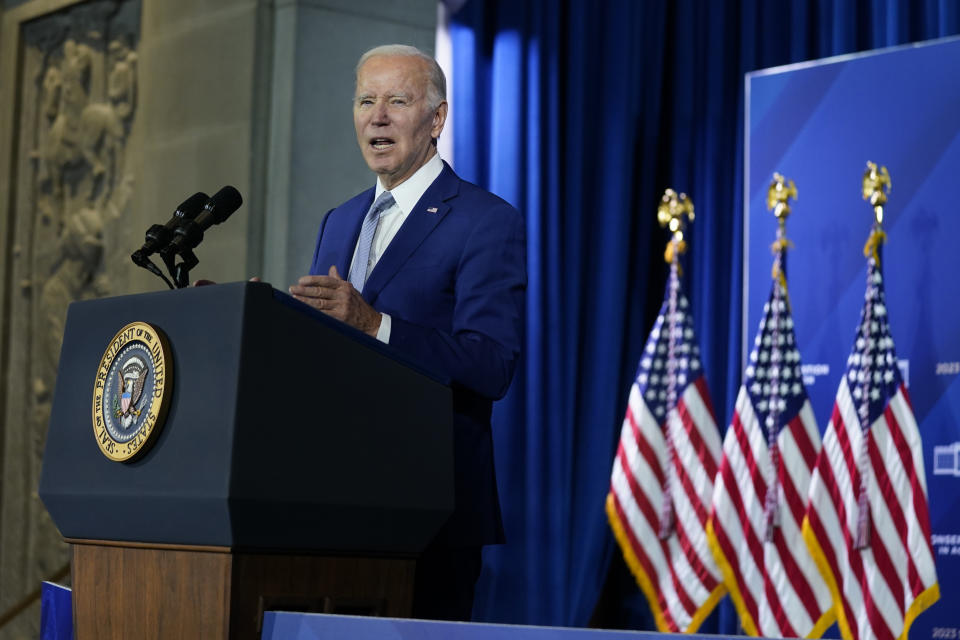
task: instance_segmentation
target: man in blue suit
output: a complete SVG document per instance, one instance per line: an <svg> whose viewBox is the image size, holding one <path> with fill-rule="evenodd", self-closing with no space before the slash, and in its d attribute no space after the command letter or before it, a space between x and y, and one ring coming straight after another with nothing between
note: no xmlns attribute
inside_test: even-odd
<svg viewBox="0 0 960 640"><path fill-rule="evenodd" d="M461 179L437 155L436 144L447 115L445 77L434 59L412 47L390 45L369 50L358 62L353 113L358 142L365 161L378 178L375 186L327 213L321 224L310 272L289 289L293 296L363 331L450 378L454 389L455 511L442 531L418 562L413 612L416 617L469 620L475 583L480 571L480 547L504 541L497 493L490 422L492 402L506 394L519 356L526 282L524 222L518 211L501 199Z"/></svg>

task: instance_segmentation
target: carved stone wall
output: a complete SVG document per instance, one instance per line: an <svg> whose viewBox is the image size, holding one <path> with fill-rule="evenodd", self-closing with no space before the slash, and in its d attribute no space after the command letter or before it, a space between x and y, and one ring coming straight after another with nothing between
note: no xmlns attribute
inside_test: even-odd
<svg viewBox="0 0 960 640"><path fill-rule="evenodd" d="M436 0L105 0L0 0L0 616L67 560L66 552L36 493L66 306L71 300L165 288L157 278L133 266L129 256L142 242L145 228L168 219L177 204L196 191L214 192L226 183L237 186L245 203L226 223L209 232L197 254L201 262L193 275L228 282L265 274L281 291L308 266L314 235L323 212L373 182L356 147L349 105L354 64L361 51L384 42L408 42L430 50L435 26ZM0 631L0 640L38 637L39 608L36 604ZM79 428L92 431L87 414L75 417Z"/></svg>
<svg viewBox="0 0 960 640"><path fill-rule="evenodd" d="M10 323L2 401L4 428L0 505L0 612L5 610L68 562L68 552L38 497L37 486L67 306L71 301L98 297L126 290L125 273L112 258L129 251L135 237L124 223L129 221L134 178L127 159L136 141L140 0L91 0L22 23L19 35L20 51L15 85L7 81L4 92L15 101L12 148L16 151L11 169L9 221L10 237L5 321ZM2 631L5 637L36 637L39 620L33 610Z"/></svg>
<svg viewBox="0 0 960 640"><path fill-rule="evenodd" d="M40 586L40 581L65 565L68 551L36 495L54 384L93 385L91 380L54 381L67 305L74 300L165 289L160 281L132 264L129 254L141 245L145 228L168 219L178 203L197 190L213 193L225 184L234 184L244 195L245 205L203 243L197 275L228 282L260 273L261 243L262 193L271 56L273 0L3 0L0 16L0 616ZM38 637L39 607L37 602L0 630L0 640ZM87 414L74 417L78 429L91 429Z"/></svg>

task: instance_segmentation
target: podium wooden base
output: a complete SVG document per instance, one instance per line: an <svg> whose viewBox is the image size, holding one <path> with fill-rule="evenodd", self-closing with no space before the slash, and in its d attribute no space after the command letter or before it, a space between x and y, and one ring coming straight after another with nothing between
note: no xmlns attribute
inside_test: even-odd
<svg viewBox="0 0 960 640"><path fill-rule="evenodd" d="M278 610L410 617L415 566L414 559L269 554L236 552L227 548L148 545L94 541L67 540L73 544L73 599L75 639L80 640L107 640L136 638L146 640L190 639L259 640L264 610Z"/></svg>

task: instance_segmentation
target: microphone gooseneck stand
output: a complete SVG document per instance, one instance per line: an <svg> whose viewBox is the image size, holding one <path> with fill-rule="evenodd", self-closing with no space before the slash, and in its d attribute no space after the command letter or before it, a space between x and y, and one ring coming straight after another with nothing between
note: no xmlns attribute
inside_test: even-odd
<svg viewBox="0 0 960 640"><path fill-rule="evenodd" d="M174 285L150 259L141 251L136 251L131 256L131 258L136 265L145 269L162 279L167 286L171 289L176 289Z"/></svg>
<svg viewBox="0 0 960 640"><path fill-rule="evenodd" d="M205 230L213 225L223 223L242 203L242 196L233 186L225 186L209 199L203 192L196 193L178 207L170 221L165 225L153 225L146 233L146 241L142 248L131 255L133 262L161 278L170 289L190 287L189 271L200 263L192 250L202 242ZM171 277L172 283L148 257L158 250Z"/></svg>
<svg viewBox="0 0 960 640"><path fill-rule="evenodd" d="M173 280L177 288L184 288L190 286L189 271L200 263L191 248L183 248L176 252L171 252L165 251L161 253L162 257ZM179 263L175 262L178 254L182 259Z"/></svg>

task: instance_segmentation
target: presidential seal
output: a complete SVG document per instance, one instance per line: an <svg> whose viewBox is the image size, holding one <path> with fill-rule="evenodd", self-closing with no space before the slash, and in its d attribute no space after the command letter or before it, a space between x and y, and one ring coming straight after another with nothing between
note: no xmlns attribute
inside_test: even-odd
<svg viewBox="0 0 960 640"><path fill-rule="evenodd" d="M166 338L158 329L144 322L134 322L123 327L110 342L97 368L92 407L93 428L97 444L104 455L113 461L130 461L143 454L156 439L163 425L172 392L172 359Z"/></svg>

